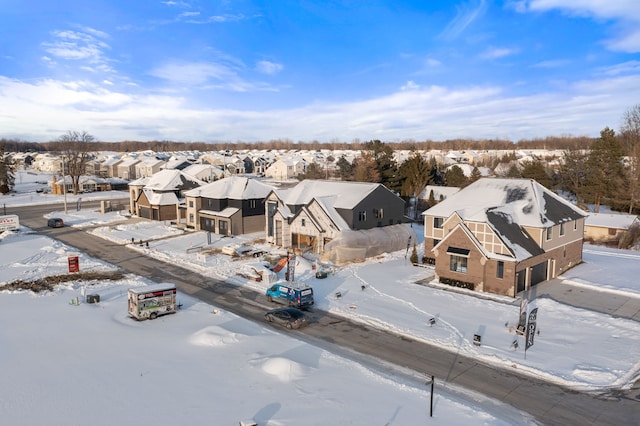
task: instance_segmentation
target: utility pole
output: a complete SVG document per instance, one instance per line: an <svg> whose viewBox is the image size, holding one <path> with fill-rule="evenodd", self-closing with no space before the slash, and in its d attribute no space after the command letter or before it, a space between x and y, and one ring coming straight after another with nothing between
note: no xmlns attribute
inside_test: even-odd
<svg viewBox="0 0 640 426"><path fill-rule="evenodd" d="M62 159L62 175L63 185L64 205L64 211L66 215L67 213L67 206L66 187L65 167L64 162L64 156Z"/></svg>

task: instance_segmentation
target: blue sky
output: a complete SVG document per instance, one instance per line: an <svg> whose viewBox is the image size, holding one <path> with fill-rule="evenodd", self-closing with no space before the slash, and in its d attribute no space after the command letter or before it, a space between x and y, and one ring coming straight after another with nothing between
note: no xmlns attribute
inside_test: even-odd
<svg viewBox="0 0 640 426"><path fill-rule="evenodd" d="M245 1L57 0L0 0L0 137L37 141L53 141L68 130L85 130L104 141L151 140L223 142L281 140L330 142L379 139L384 141L504 138L514 141L551 136L597 136L604 127L619 129L624 112L640 103L640 7L636 0L412 1L405 0Z"/></svg>

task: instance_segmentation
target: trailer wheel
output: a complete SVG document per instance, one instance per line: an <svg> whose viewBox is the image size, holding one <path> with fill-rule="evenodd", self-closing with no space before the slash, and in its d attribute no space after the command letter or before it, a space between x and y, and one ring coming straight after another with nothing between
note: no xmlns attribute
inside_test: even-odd
<svg viewBox="0 0 640 426"><path fill-rule="evenodd" d="M152 320L156 319L157 317L157 313L154 312L150 314L149 318Z"/></svg>

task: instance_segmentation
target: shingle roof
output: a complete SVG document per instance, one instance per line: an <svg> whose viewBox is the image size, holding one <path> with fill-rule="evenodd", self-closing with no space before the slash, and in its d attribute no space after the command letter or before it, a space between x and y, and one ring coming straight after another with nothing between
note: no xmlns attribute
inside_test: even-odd
<svg viewBox="0 0 640 426"><path fill-rule="evenodd" d="M263 199L275 188L254 179L238 176L234 176L221 179L202 186L185 192L185 196L214 198L215 199L234 199L238 200L249 199Z"/></svg>

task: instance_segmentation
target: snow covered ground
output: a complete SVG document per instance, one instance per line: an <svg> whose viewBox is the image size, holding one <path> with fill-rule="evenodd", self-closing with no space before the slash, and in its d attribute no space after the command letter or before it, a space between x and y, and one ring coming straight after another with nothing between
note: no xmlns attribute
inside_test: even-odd
<svg viewBox="0 0 640 426"><path fill-rule="evenodd" d="M0 399L7 424L131 424L151 421L155 423L236 424L245 418L263 425L308 424L420 424L429 421L429 389L423 379L411 380L370 370L357 363L342 358L190 298L180 294L183 309L179 313L153 321L137 322L126 317L126 289L148 283L143 277L129 276L118 282L70 282L49 293L0 292L0 322L11 325L0 330L0 362L11 367L0 370L1 382L13 384L0 389ZM414 283L431 277L431 269L411 266L403 250L347 267L331 269L326 279L315 279L314 262L298 257L295 279L313 284L317 308L435 343L444 347L580 389L597 389L631 386L640 375L640 323L563 305L541 297L529 305L538 308L539 334L524 358L524 340L513 332L520 306L511 299L496 297L489 300ZM131 248L240 285L264 291L268 284L243 278L240 273L264 268L265 259L235 258L221 253L223 248L244 245L266 248L257 235L232 238L214 237L210 246L204 232L184 232L163 223L136 222L116 213L103 214L85 210L78 212L51 212L73 225L109 240L123 242L150 240L149 245L130 244ZM27 280L67 272L68 255L78 254L82 270L110 270L112 266L91 258L56 241L24 230L6 235L0 242L0 284L18 279ZM627 277L637 275L640 253L585 246L584 262L560 278L575 285L595 287L604 294L622 292L640 298L640 283ZM529 424L532 420L512 408L486 398L436 383L433 424ZM85 286L102 297L99 304L69 305ZM482 346L472 345L473 334L482 334Z"/></svg>

